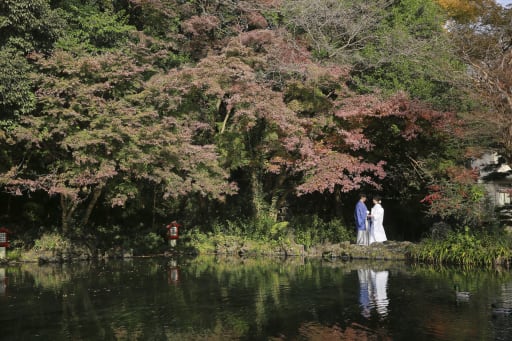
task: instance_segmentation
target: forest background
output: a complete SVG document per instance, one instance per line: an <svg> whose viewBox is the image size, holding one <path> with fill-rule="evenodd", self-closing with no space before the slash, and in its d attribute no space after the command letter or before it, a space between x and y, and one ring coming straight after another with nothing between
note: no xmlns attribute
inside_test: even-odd
<svg viewBox="0 0 512 341"><path fill-rule="evenodd" d="M488 151L497 151L506 162L512 158L512 10L491 0L383 0L365 1L343 0L1 0L0 9L0 224L10 229L16 249L31 248L43 235L54 234L82 242L94 249L121 247L147 252L163 245L166 224L175 219L189 238L209 238L213 235L240 235L251 239L276 240L292 235L295 241L306 246L354 239L353 210L359 192L382 196L386 214L385 224L389 239L416 241L429 234L434 225L455 229L500 229L500 225L470 162Z"/></svg>

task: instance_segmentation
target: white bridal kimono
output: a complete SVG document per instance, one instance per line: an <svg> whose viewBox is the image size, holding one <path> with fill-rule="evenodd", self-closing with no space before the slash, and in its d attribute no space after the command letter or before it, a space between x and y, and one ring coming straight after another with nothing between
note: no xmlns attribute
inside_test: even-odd
<svg viewBox="0 0 512 341"><path fill-rule="evenodd" d="M369 243L378 242L383 242L387 240L386 234L383 226L384 210L380 204L375 204L371 210L371 227L369 233Z"/></svg>

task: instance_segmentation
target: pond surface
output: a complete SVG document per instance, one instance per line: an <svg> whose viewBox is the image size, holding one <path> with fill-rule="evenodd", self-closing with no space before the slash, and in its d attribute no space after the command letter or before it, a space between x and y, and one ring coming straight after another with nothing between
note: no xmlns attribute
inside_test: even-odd
<svg viewBox="0 0 512 341"><path fill-rule="evenodd" d="M298 258L280 259L251 259L206 257L169 259L164 257L58 265L23 264L0 269L0 340L388 340L510 340L512 333L512 288L512 275L510 271L465 270L422 266L409 266L404 263L306 260Z"/></svg>

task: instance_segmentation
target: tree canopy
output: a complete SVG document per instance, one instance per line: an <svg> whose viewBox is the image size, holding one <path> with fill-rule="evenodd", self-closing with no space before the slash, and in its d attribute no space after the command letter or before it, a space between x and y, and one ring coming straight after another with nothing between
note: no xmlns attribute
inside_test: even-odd
<svg viewBox="0 0 512 341"><path fill-rule="evenodd" d="M55 224L66 233L85 233L109 224L134 228L142 223L156 231L158 224L176 216L189 225L206 230L215 221L249 219L277 221L285 208L294 216L313 215L351 225L351 213L356 191L375 192L415 208L420 216L430 211L430 216L457 223L482 224L482 219L461 219L463 213L433 204L435 197L479 205L483 199L476 195L474 177L465 173L468 124L484 110L480 98L494 98L492 108L504 114L510 110L509 61L510 53L509 10L497 8L492 1L479 1L467 6L459 1L380 0L371 2L340 0L308 1L229 1L127 0L121 1L25 0L3 2L0 6L0 145L2 201L40 206L51 214L38 213L42 224ZM2 214L12 220L17 211L9 206Z"/></svg>

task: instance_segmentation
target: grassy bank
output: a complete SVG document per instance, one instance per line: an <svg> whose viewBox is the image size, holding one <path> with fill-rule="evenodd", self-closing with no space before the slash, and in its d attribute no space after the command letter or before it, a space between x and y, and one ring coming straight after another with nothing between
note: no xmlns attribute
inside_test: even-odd
<svg viewBox="0 0 512 341"><path fill-rule="evenodd" d="M10 248L7 253L8 260L23 261L57 262L98 258L118 258L136 256L184 254L206 254L252 256L296 256L350 259L395 260L405 260L420 263L479 267L509 266L512 256L512 236L504 232L472 231L468 228L457 231L448 230L441 234L432 235L418 243L388 241L384 243L377 243L367 246L354 245L354 231L337 221L326 223L319 219L314 219L307 221L303 220L303 225L284 222L261 221L257 223L241 222L229 222L215 225L206 232L200 228L184 230L174 248L162 237L151 233L151 243L143 243L144 248L136 248L141 243L129 245L112 243L108 248L92 250L79 242L73 242L55 233L45 234L35 241L30 249L18 247Z"/></svg>

